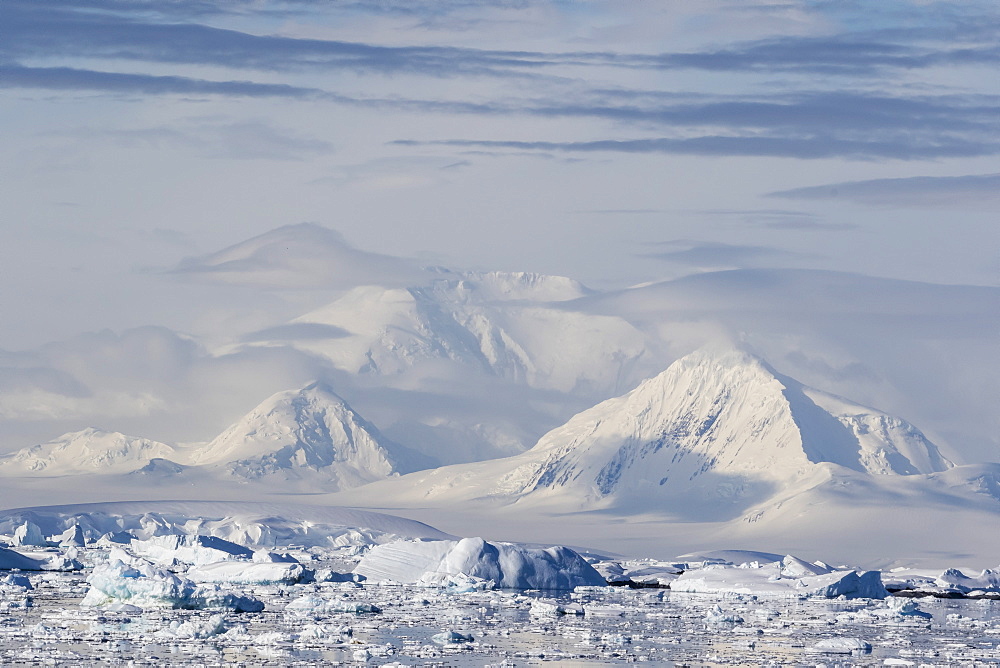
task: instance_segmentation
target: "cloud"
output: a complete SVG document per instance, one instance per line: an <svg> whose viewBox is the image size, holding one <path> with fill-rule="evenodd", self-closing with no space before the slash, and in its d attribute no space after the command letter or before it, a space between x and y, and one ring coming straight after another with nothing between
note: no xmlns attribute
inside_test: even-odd
<svg viewBox="0 0 1000 668"><path fill-rule="evenodd" d="M67 67L29 67L16 64L0 64L0 86L8 88L36 88L54 90L84 90L117 93L158 95L165 94L196 95L224 95L242 97L270 97L303 98L329 94L312 88L305 88L281 84L256 83L247 81L212 81L179 76L109 72Z"/></svg>
<svg viewBox="0 0 1000 668"><path fill-rule="evenodd" d="M396 140L394 144L408 146L450 146L462 148L505 149L577 153L615 152L619 153L718 156L784 157L806 159L840 158L862 160L885 158L903 160L915 160L952 157L976 157L1000 154L1000 142L995 139L987 142L957 137L914 138L906 135L882 138L882 133L873 133L871 137L859 139L845 138L820 134L807 137L709 135L686 138L663 137L638 139L613 139L567 142L457 139L424 141L410 140Z"/></svg>
<svg viewBox="0 0 1000 668"><path fill-rule="evenodd" d="M673 240L656 244L667 247L676 247L680 249L640 254L640 256L698 268L702 270L713 270L735 268L745 268L769 266L796 258L807 258L809 255L766 246L731 244L718 242L702 242L686 240Z"/></svg>
<svg viewBox="0 0 1000 668"><path fill-rule="evenodd" d="M333 147L330 143L283 129L262 121L252 120L236 122L223 122L201 119L189 119L168 126L148 128L100 130L86 128L62 132L58 134L85 141L95 140L101 143L113 143L124 146L137 146L150 149L178 148L193 151L205 157L231 159L300 160L332 152Z"/></svg>
<svg viewBox="0 0 1000 668"><path fill-rule="evenodd" d="M854 31L816 36L784 35L719 47L649 54L602 50L574 51L492 50L450 46L389 46L368 43L257 34L200 23L210 16L238 16L248 10L229 3L215 7L200 2L151 4L115 2L39 4L17 0L4 2L5 35L0 53L14 59L39 57L106 58L150 62L207 65L270 71L337 69L384 73L418 73L431 76L533 76L548 67L605 67L722 72L788 72L813 75L877 76L888 70L908 70L939 66L996 64L1000 59L994 33L983 27L996 23L994 15L972 6L954 15L942 11L926 18L924 27L902 31ZM425 29L431 20L450 10L476 6L472 3L451 3L443 10L434 3L420 3L403 8L400 3L369 5L367 12L408 12L421 21L417 29ZM255 8L256 15L278 20L313 11L307 3L286 3ZM357 12L362 3L339 4L335 12Z"/></svg>
<svg viewBox="0 0 1000 668"><path fill-rule="evenodd" d="M84 9L51 5L43 9L33 4L12 0L4 6L5 38L0 53L10 59L34 57L112 58L119 60L217 66L268 71L291 71L325 69L345 69L362 72L401 73L420 73L434 76L475 75L514 75L519 71L531 71L553 61L541 52L495 51L445 46L390 46L333 40L296 38L277 35L259 35L197 23L149 21L142 11L130 12L127 4L117 5L118 12L95 12Z"/></svg>
<svg viewBox="0 0 1000 668"><path fill-rule="evenodd" d="M780 191L769 193L769 197L799 200L839 200L874 206L939 207L956 209L994 207L1000 202L1000 174L984 174L946 177L911 177L845 182Z"/></svg>
<svg viewBox="0 0 1000 668"><path fill-rule="evenodd" d="M363 251L350 246L339 232L310 222L282 227L209 255L186 259L169 272L175 275L187 277L195 280L235 285L246 285L271 289L310 289L333 288L340 289L369 284L390 285L408 285L427 277L415 263L407 259Z"/></svg>

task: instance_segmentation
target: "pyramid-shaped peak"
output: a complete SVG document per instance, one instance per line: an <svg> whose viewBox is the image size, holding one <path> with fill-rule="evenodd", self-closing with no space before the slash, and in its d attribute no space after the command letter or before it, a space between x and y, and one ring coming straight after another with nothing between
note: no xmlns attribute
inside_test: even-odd
<svg viewBox="0 0 1000 668"><path fill-rule="evenodd" d="M498 482L500 494L559 493L559 489L598 498L616 495L677 498L698 493L716 499L755 499L782 489L831 464L861 473L906 475L944 470L951 465L913 425L842 399L835 411L822 394L774 371L765 361L744 349L716 347L701 349L676 361L662 373L647 380L627 394L598 404L542 437L536 446L518 458L523 462Z"/></svg>
<svg viewBox="0 0 1000 668"><path fill-rule="evenodd" d="M414 458L415 454L385 438L375 427L355 411L325 383L318 381L297 390L279 392L267 398L192 457L193 464L224 467L230 474L246 479L277 478L285 480L313 480L325 491L334 491L382 479L398 472L408 472L422 466Z"/></svg>

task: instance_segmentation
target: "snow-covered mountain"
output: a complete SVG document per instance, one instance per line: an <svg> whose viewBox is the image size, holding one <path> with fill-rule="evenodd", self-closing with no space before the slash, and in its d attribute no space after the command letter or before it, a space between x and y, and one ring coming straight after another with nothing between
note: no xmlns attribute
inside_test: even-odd
<svg viewBox="0 0 1000 668"><path fill-rule="evenodd" d="M92 427L65 434L49 442L25 448L0 458L0 475L61 476L65 475L103 473L107 474L126 473L144 466L153 458L171 459L177 455L175 449L167 444L114 432L103 431Z"/></svg>
<svg viewBox="0 0 1000 668"><path fill-rule="evenodd" d="M533 387L563 391L588 390L607 396L637 380L629 375L638 359L644 355L646 343L642 334L623 319L614 316L586 314L566 304L590 293L586 288L572 279L528 273L455 273L443 270L439 278L422 287L396 288L373 285L356 287L327 305L296 318L290 325L308 333L321 327L337 335L322 337L308 336L285 338L283 342L329 359L338 368L355 374L397 375L422 364L449 361L479 373L494 375ZM250 335L254 345L274 345L263 336Z"/></svg>
<svg viewBox="0 0 1000 668"><path fill-rule="evenodd" d="M684 357L628 393L590 408L543 436L533 448L520 455L496 461L449 467L404 478L394 486L425 498L492 498L563 503L579 508L636 507L674 512L680 517L731 517L782 492L818 485L839 468L871 476L926 474L946 470L953 466L919 430L904 421L806 387L777 373L760 359L736 349L716 352L705 349Z"/></svg>
<svg viewBox="0 0 1000 668"><path fill-rule="evenodd" d="M375 427L359 415L328 387L320 383L314 383L300 390L281 392L271 396L205 446L190 454L188 464L219 469L244 480L307 480L317 485L317 490L332 491L354 487L400 473L407 473L429 465L425 458L383 437Z"/></svg>

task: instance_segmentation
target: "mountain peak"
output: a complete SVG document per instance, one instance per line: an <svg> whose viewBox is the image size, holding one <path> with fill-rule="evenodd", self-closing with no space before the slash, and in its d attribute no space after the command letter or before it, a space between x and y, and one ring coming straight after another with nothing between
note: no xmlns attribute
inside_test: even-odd
<svg viewBox="0 0 1000 668"><path fill-rule="evenodd" d="M89 427L79 431L67 433L49 442L28 447L0 458L0 472L16 475L33 475L52 476L93 473L125 473L145 465L150 459L174 457L175 450L171 446L155 441L102 430L94 427Z"/></svg>
<svg viewBox="0 0 1000 668"><path fill-rule="evenodd" d="M900 420L840 399L839 411L827 410L825 396L775 372L767 363L747 351L731 348L712 348L697 351L674 362L666 371L645 381L628 394L604 402L573 417L569 422L543 436L533 449L515 459L523 462L501 478L497 491L505 494L550 496L562 490L598 499L611 497L652 498L657 496L711 499L716 502L761 500L831 464L870 474L915 474L947 469L951 465L917 429Z"/></svg>
<svg viewBox="0 0 1000 668"><path fill-rule="evenodd" d="M324 382L316 381L303 388L276 393L264 401L192 457L193 464L226 467L231 474L247 479L276 477L288 480L310 478L319 482L326 491L353 487L417 468L422 464L413 453L387 439L370 423L358 414Z"/></svg>

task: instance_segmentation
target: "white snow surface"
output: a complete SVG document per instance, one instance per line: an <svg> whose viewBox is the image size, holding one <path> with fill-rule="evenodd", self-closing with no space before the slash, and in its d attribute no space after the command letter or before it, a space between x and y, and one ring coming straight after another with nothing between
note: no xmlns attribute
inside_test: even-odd
<svg viewBox="0 0 1000 668"><path fill-rule="evenodd" d="M508 543L486 541L481 538L465 538L459 541L401 541L380 545L367 552L353 572L372 582L394 582L408 584L440 582L438 575L446 576L463 575L492 582L495 586L503 588L563 590L581 586L604 586L606 581L579 555L566 547L534 548Z"/></svg>
<svg viewBox="0 0 1000 668"><path fill-rule="evenodd" d="M88 473L126 473L141 467L154 458L172 458L176 456L175 449L167 444L114 432L103 431L92 427L80 431L67 433L49 442L32 446L0 457L0 476L24 475L59 476Z"/></svg>

